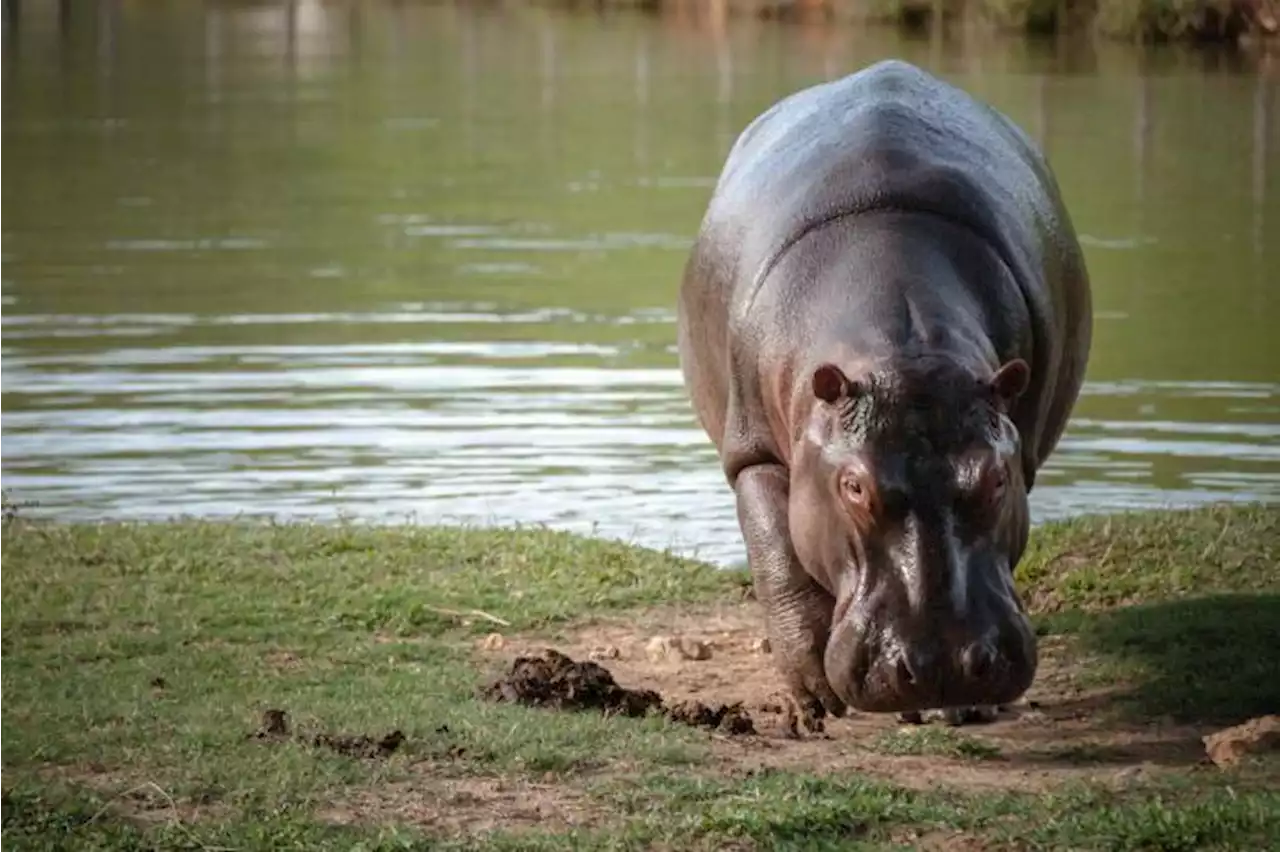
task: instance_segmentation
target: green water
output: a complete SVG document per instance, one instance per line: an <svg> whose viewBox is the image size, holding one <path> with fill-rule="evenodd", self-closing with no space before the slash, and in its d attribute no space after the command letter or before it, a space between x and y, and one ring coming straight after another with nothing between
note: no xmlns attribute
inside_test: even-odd
<svg viewBox="0 0 1280 852"><path fill-rule="evenodd" d="M1121 507L1280 498L1280 148L1275 69L1245 58L938 38L742 22L716 27L643 17L408 3L294 4L107 2L78 4L59 22L56 3L28 3L3 44L3 483L15 498L39 501L34 513L80 518L246 513L548 523L736 561L741 557L732 497L687 404L674 357L674 298L683 261L728 145L754 115L792 90L898 55L933 70L1003 108L1047 147L1086 248L1097 316L1088 384L1068 433L1032 496L1036 519Z"/></svg>

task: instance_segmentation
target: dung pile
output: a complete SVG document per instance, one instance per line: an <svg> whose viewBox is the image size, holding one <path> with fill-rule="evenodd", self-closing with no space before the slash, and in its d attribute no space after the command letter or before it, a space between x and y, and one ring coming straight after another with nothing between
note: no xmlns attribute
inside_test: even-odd
<svg viewBox="0 0 1280 852"><path fill-rule="evenodd" d="M594 661L577 661L555 650L546 649L541 657L521 656L513 661L508 673L484 687L481 694L486 700L520 704L565 711L598 711L607 716L641 717L651 713L660 713L672 721L692 726L710 728L732 735L755 734L754 722L741 704L710 705L695 701L681 701L667 707L659 694L651 690L633 690L620 686L608 669Z"/></svg>

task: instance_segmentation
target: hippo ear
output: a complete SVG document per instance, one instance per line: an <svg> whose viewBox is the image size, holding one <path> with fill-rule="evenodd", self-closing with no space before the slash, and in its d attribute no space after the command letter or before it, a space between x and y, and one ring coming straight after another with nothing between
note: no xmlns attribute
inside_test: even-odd
<svg viewBox="0 0 1280 852"><path fill-rule="evenodd" d="M1016 357L1002 365L990 380L990 386L997 396L1007 408L1026 391L1030 381L1030 368L1026 361Z"/></svg>
<svg viewBox="0 0 1280 852"><path fill-rule="evenodd" d="M812 386L815 397L828 404L836 402L842 397L851 395L854 391L854 386L840 368L830 363L824 363L817 367L812 376Z"/></svg>

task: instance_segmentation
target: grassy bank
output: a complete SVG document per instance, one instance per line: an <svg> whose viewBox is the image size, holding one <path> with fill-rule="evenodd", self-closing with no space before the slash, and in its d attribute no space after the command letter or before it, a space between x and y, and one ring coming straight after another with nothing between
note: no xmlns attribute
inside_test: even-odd
<svg viewBox="0 0 1280 852"><path fill-rule="evenodd" d="M1264 759L1225 771L1197 764L1176 747L1139 757L1166 767L1109 784L1091 778L1115 757L1085 737L1013 758L1009 746L976 729L884 727L863 743L809 745L791 765L773 759L783 746L770 745L749 761L721 736L654 718L614 719L483 702L474 693L485 672L476 641L493 632L552 643L593 622L625 623L714 607L751 609L745 576L655 552L553 532L221 523L46 525L18 518L5 524L3 540L3 841L6 849L276 848L778 848L953 848L1214 849L1258 849L1280 834L1280 767ZM1280 708L1280 592L1280 508L1239 507L1090 519L1039 528L1019 575L1059 669L1099 725L1161 725L1192 734ZM364 757L298 739L277 742L250 736L267 708L286 708L297 731L371 735L402 731L404 744L387 757ZM817 760L840 745L854 759L922 771L934 759L946 768L943 783L907 784ZM1024 774L1033 763L1049 782L968 787L944 782L969 767L997 780Z"/></svg>

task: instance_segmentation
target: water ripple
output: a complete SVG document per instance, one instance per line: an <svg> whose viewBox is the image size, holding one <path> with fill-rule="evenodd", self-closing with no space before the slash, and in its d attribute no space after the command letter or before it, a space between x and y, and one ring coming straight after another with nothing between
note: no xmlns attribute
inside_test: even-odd
<svg viewBox="0 0 1280 852"><path fill-rule="evenodd" d="M67 517L166 517L178 513L332 517L337 511L383 520L542 523L673 548L726 564L742 561L733 499L710 443L695 422L674 359L659 367L627 365L634 341L586 342L532 337L325 345L254 341L211 345L115 345L112 333L133 326L178 329L364 322L533 322L550 317L593 322L588 314L554 309L501 312L488 303L406 304L379 313L237 314L4 315L6 341L18 329L49 337L76 328L97 339L50 351L5 345L4 367L5 403L5 487L41 503L39 511ZM1088 382L1079 413L1045 469L1032 501L1036 521L1102 509L1191 505L1212 500L1280 500L1280 427L1268 413L1280 398L1280 385L1261 382ZM1145 419L1131 409L1174 404L1195 406L1195 419ZM600 325L672 321L671 311L653 309L604 318Z"/></svg>
<svg viewBox="0 0 1280 852"><path fill-rule="evenodd" d="M108 241L105 247L112 251L163 252L173 252L211 250L258 250L268 248L270 244L264 240L252 238L204 238L184 240L149 239L121 239Z"/></svg>

